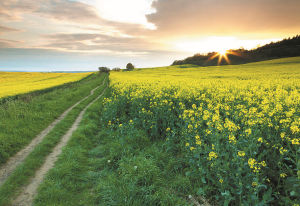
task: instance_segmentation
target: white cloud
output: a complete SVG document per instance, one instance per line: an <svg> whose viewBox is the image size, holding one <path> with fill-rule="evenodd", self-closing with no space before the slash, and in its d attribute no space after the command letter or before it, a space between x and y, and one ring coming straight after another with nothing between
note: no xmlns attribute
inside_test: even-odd
<svg viewBox="0 0 300 206"><path fill-rule="evenodd" d="M139 24L143 25L146 29L154 29L156 28L154 24L147 21L146 15L151 14L155 12L151 5L154 0L77 0L79 1L94 6L98 11L100 16L105 19L112 21L120 22L125 23Z"/></svg>

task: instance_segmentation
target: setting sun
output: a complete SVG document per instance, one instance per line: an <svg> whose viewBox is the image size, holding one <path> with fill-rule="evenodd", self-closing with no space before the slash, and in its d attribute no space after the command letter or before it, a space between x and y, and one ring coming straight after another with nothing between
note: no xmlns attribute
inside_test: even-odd
<svg viewBox="0 0 300 206"><path fill-rule="evenodd" d="M218 65L220 65L220 63L221 63L223 59L228 63L226 64L230 64L231 63L229 57L228 59L228 54L236 55L240 55L235 52L231 50L221 49L219 50L217 51L219 52L217 52L212 56L208 59L208 61L212 60L218 57Z"/></svg>
<svg viewBox="0 0 300 206"><path fill-rule="evenodd" d="M222 49L218 51L218 54L221 56L225 56L227 54L227 50L226 49Z"/></svg>

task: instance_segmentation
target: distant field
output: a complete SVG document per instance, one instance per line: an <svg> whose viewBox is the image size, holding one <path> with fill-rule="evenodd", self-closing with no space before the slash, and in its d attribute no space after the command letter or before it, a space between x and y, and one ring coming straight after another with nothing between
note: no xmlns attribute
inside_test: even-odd
<svg viewBox="0 0 300 206"><path fill-rule="evenodd" d="M32 72L0 72L0 98L4 97L9 96L26 93L38 90L40 90L52 87L71 82L77 81L91 74L93 72L85 73L44 73L36 72L38 73Z"/></svg>

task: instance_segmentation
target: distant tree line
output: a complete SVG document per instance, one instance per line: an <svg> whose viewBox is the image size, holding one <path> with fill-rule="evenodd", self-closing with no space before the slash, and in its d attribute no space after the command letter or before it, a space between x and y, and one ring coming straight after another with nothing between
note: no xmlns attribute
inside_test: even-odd
<svg viewBox="0 0 300 206"><path fill-rule="evenodd" d="M297 35L296 37L284 39L278 42L273 42L263 46L257 48L252 50L239 49L235 50L229 50L229 53L227 55L230 61L230 64L240 64L252 62L259 61L274 59L278 58L291 57L300 56L300 35ZM216 52L212 52L205 55L200 54L196 54L183 60L178 60L174 61L172 65L176 65L191 64L202 66L209 66L218 65L218 58L213 59L209 59L218 53ZM220 63L221 65L228 64L224 59Z"/></svg>
<svg viewBox="0 0 300 206"><path fill-rule="evenodd" d="M122 70L118 67L114 67L116 68L111 69L107 67L99 67L98 69L100 73L109 73L111 71L120 71ZM128 63L126 66L126 69L123 71L130 71L134 70L135 67L134 66L132 63Z"/></svg>

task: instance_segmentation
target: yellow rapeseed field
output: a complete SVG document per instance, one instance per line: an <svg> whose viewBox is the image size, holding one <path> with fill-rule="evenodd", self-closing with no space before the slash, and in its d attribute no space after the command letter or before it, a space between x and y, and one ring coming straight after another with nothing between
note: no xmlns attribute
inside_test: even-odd
<svg viewBox="0 0 300 206"><path fill-rule="evenodd" d="M52 73L30 72L0 72L0 98L8 96L12 96L14 95L21 94L44 89L60 85L66 83L77 81L87 76L92 73Z"/></svg>
<svg viewBox="0 0 300 206"><path fill-rule="evenodd" d="M121 127L125 129L127 125L134 125L147 131L150 138L165 139L167 148L172 148L180 143L185 150L187 163L192 169L187 171L190 177L203 183L209 183L198 187L202 188L199 194L213 196L219 195L228 200L235 200L237 205L264 204L271 201L276 197L284 205L295 203L298 195L300 172L299 146L300 142L300 58L288 58L241 65L202 67L196 67L192 65L165 67L153 69L138 69L132 72L112 72L110 76L113 92L113 97L106 99L105 107L106 114L112 114L107 121L108 126L113 128Z"/></svg>

